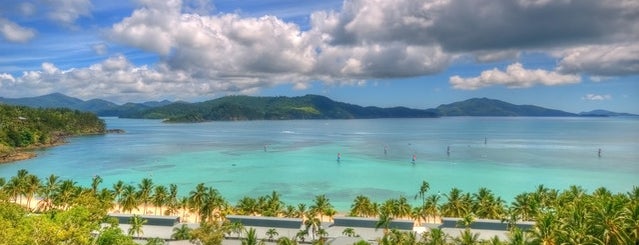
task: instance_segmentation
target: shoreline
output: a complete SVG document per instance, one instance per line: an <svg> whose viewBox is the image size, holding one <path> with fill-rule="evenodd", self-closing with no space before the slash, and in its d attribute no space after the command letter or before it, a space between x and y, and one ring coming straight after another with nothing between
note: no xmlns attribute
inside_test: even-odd
<svg viewBox="0 0 639 245"><path fill-rule="evenodd" d="M43 144L24 147L18 148L13 149L13 152L8 153L5 155L0 155L0 164L8 164L25 160L35 158L39 155L34 151L44 150L58 146L62 145L67 144L66 137L71 137L84 136L95 135L118 134L125 134L127 131L120 129L108 129L103 133L92 133L77 135L72 135L64 136L58 139L54 142L49 144Z"/></svg>
<svg viewBox="0 0 639 245"><path fill-rule="evenodd" d="M42 150L62 145L67 143L67 141L63 139L54 143L43 145L38 145L18 148L13 150L14 152L9 153L3 156L0 156L0 164L8 164L25 160L31 159L36 157L39 155L34 151Z"/></svg>

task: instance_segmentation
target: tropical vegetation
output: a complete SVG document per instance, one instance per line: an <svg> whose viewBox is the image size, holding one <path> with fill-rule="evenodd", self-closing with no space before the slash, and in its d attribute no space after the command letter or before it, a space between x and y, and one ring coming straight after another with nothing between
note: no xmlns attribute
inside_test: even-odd
<svg viewBox="0 0 639 245"><path fill-rule="evenodd" d="M13 106L0 104L0 162L5 158L13 154L18 150L31 147L37 147L48 146L60 143L68 136L93 134L101 134L106 132L105 122L92 113L60 108L56 109L51 109L31 108L23 106Z"/></svg>
<svg viewBox="0 0 639 245"><path fill-rule="evenodd" d="M242 198L235 204L230 203L213 187L199 184L192 190L180 196L175 185L164 186L155 184L151 179L142 179L136 184L119 181L109 187L101 187L102 179L96 175L88 188L81 186L72 180L64 180L55 175L42 178L20 169L16 174L8 179L0 178L0 230L1 244L132 244L134 237L144 237L143 228L146 222L141 216L133 215L129 231L121 231L117 226L117 220L109 219L107 212L115 210L126 213L138 210L148 214L185 216L186 213L197 215L200 228L192 229L184 225L174 228L172 239L190 240L202 244L220 244L222 240L230 238L241 239L243 244L261 244L265 239L280 244L297 244L303 242L322 244L327 241L327 232L320 222L329 220L337 213L326 195L317 195L307 204L287 205L282 200L281 194L276 191L264 196ZM571 186L565 190L556 190L540 185L532 191L520 194L509 204L486 188L480 188L473 193L454 188L444 194L429 194L429 184L424 180L413 199L402 196L378 202L362 195L354 197L349 216L375 217L379 220L377 227L385 231L378 241L379 244L611 244L636 244L639 240L639 186L626 193L614 193L602 187L590 192L578 186ZM254 230L229 221L224 217L229 214L236 214L302 218L304 227L293 237L280 237L277 229L268 229L266 233L259 234ZM411 219L418 223L436 221L440 217L460 217L458 227L464 229L458 234L447 234L441 229L431 229L421 234L391 229L388 224L394 219ZM506 240L496 237L486 240L480 239L478 233L471 228L476 219L498 219L510 225L524 220L535 222L530 230L522 230L513 224ZM357 236L354 229L347 228L342 231L343 236ZM161 244L161 239L149 239L148 244ZM357 244L367 244L363 240Z"/></svg>

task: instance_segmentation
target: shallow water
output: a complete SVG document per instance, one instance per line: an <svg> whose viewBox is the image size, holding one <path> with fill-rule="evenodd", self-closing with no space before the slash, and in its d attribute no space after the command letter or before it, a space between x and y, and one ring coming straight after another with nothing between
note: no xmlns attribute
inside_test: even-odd
<svg viewBox="0 0 639 245"><path fill-rule="evenodd" d="M0 177L10 177L23 168L42 177L55 174L87 186L96 173L104 179L102 187L111 187L118 179L136 185L142 178L151 177L156 184L177 183L181 195L186 195L200 182L216 188L232 203L244 196L265 195L276 189L287 204L310 203L315 195L326 194L339 210L346 211L356 195L365 194L377 202L403 195L413 198L423 179L431 184L431 193L446 193L454 186L471 193L484 186L510 202L514 196L525 191L532 191L539 183L552 188L565 188L571 185L579 185L590 191L602 186L616 192L626 192L639 183L639 119L627 118L492 118L457 117L453 118L421 119L329 120L216 122L194 124L167 124L152 120L105 118L108 128L123 128L127 133L72 138L68 144L39 152L38 158L0 166ZM602 149L602 157L597 156L598 149ZM414 154L416 161L411 163Z"/></svg>

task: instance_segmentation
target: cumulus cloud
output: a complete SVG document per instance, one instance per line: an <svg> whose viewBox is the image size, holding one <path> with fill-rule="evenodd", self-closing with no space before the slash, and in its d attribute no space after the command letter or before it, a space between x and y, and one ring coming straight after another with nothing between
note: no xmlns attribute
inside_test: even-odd
<svg viewBox="0 0 639 245"><path fill-rule="evenodd" d="M41 70L25 71L20 77L14 77L8 74L0 74L0 85L7 96L28 96L39 95L59 91L64 91L68 94L82 98L110 98L116 101L126 101L125 97L132 95L141 99L151 99L160 94L169 96L174 95L185 95L190 96L199 95L202 88L198 84L188 83L188 77L181 73L163 72L162 68L153 69L146 66L135 66L123 56L119 55L109 58L101 62L85 68L76 68L63 71L51 63L43 63Z"/></svg>
<svg viewBox="0 0 639 245"><path fill-rule="evenodd" d="M446 50L455 51L499 50L510 49L531 49L564 46L605 41L610 42L629 40L637 40L639 36L639 4L633 0L590 0L568 1L528 0L456 0L442 6L435 14L432 27L427 30Z"/></svg>
<svg viewBox="0 0 639 245"><path fill-rule="evenodd" d="M109 34L113 40L158 54L163 57L163 64L169 69L185 72L195 80L207 81L209 83L233 83L232 88L245 89L291 82L297 88L307 87L301 83L313 80L323 80L328 82L351 83L368 78L415 76L439 72L449 65L450 57L437 45L422 45L406 40L391 40L373 41L350 46L334 45L334 40L326 31L331 23L351 12L333 13L319 12L312 15L312 30L303 31L295 24L286 22L274 16L265 16L258 18L244 18L236 14L224 14L209 16L186 13L181 9L183 5L180 1L147 3L121 22L114 24ZM408 18L405 22L419 22ZM242 82L237 84L239 78Z"/></svg>
<svg viewBox="0 0 639 245"><path fill-rule="evenodd" d="M541 85L552 86L577 83L581 81L580 77L576 75L566 75L555 72L538 69L526 69L519 63L515 63L508 66L504 72L495 68L495 69L484 71L478 77L464 78L457 76L450 77L449 82L454 88L459 89L472 90L495 85L502 85L511 88L524 88L536 85Z"/></svg>
<svg viewBox="0 0 639 245"><path fill-rule="evenodd" d="M134 94L140 98L151 98L158 94L166 94L174 98L225 93L253 93L261 88L287 83L296 89L307 89L312 81L322 81L328 84L362 85L367 79L419 76L435 74L444 70L459 57L477 62L516 60L527 52L551 53L559 60L556 70L527 69L517 62L502 70L496 69L484 71L477 77L450 77L449 82L454 89L476 89L496 85L519 88L541 85L548 86L577 83L581 81L581 74L599 77L639 74L639 46L627 40L639 40L639 2L634 0L425 0L345 0L340 10L313 12L309 18L309 26L304 28L275 16L245 17L238 14L209 14L215 7L207 0L137 0L140 6L105 32L109 40L157 55L159 62L145 66L134 66L124 55L117 55L88 67L62 70L50 63L43 64L40 70L26 72L12 79L1 77L3 89L21 84L39 90L53 91L61 87L71 95L89 98L91 89L115 98L119 93ZM51 18L60 22L72 23L82 16L90 16L91 5L88 0L42 0L51 3ZM106 43L91 46L97 54L106 55ZM0 18L0 25L11 22ZM23 33L22 37L14 40L28 40Z"/></svg>
<svg viewBox="0 0 639 245"><path fill-rule="evenodd" d="M622 44L598 45L592 45L573 48L560 53L561 57L558 68L560 72L567 73L586 73L595 76L609 76L630 75L639 74L639 43L620 43Z"/></svg>
<svg viewBox="0 0 639 245"><path fill-rule="evenodd" d="M5 40L12 42L18 42L16 43L27 42L35 36L35 30L29 28L23 27L7 19L0 17L0 32Z"/></svg>
<svg viewBox="0 0 639 245"><path fill-rule="evenodd" d="M53 20L64 25L72 25L76 20L82 16L90 16L91 12L92 5L90 0L44 0L44 2L48 4L50 10L48 13L48 17Z"/></svg>

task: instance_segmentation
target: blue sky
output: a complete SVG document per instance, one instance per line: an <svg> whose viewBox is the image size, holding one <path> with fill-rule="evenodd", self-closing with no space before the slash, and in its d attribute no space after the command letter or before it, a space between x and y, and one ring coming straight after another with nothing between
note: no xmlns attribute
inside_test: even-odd
<svg viewBox="0 0 639 245"><path fill-rule="evenodd" d="M639 113L639 2L632 0L591 0L569 1L531 0L266 0L171 0L101 1L79 0L0 0L0 92L0 97L29 97L58 92L83 99L101 98L118 103L169 99L173 100L200 101L233 94L266 96L320 94L336 100L363 105L427 108L475 97L487 97L519 104L532 104L574 112L598 109Z"/></svg>

